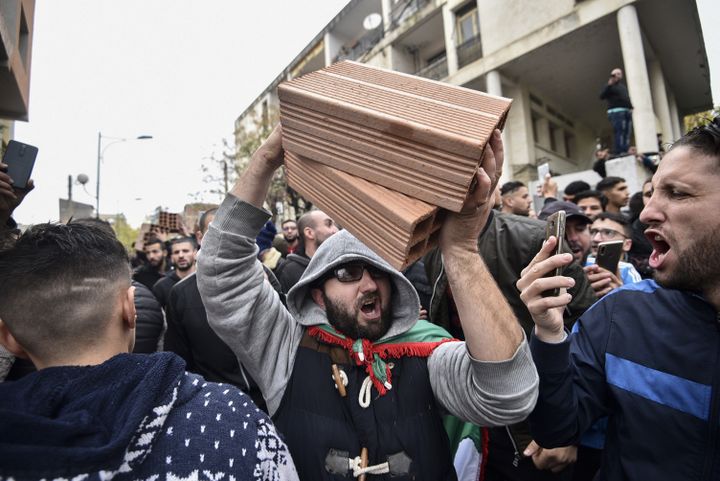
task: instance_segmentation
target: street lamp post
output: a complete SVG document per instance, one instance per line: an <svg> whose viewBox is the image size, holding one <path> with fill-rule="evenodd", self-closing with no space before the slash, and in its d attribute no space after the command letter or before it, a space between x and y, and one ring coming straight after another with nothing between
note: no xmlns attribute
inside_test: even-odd
<svg viewBox="0 0 720 481"><path fill-rule="evenodd" d="M104 136L98 131L97 160L96 194L96 218L99 218L100 214L100 183L101 161L106 150L112 145L118 143L127 141L127 138L123 138ZM129 140L144 140L154 138L150 135L141 135ZM109 139L114 140L102 148L102 139Z"/></svg>

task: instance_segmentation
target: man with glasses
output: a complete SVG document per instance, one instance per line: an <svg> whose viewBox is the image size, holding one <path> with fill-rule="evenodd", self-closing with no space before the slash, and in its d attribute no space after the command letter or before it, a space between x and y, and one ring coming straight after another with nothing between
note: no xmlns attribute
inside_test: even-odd
<svg viewBox="0 0 720 481"><path fill-rule="evenodd" d="M441 412L449 412L462 420L479 425L500 425L520 421L532 410L537 394L537 376L520 326L477 252L477 239L492 207L492 193L499 177L503 156L500 132L495 130L477 173L477 184L461 213L449 213L440 232L440 245L467 341L450 340L446 332L418 318L420 306L416 292L405 277L345 230L327 238L315 252L299 282L288 293L286 309L263 275L252 241L270 214L261 208L274 172L284 161L279 126L253 156L250 164L220 208L204 240L197 275L209 322L215 331L229 345L260 386L269 411L290 448L301 479L324 480L384 474L399 481L456 479L448 436L444 431Z"/></svg>
<svg viewBox="0 0 720 481"><path fill-rule="evenodd" d="M622 241L623 257L626 257L632 246L632 230L629 222L622 214L604 213L598 214L590 228L591 242L591 254L587 259L585 271L598 298L600 298L614 289L625 284L630 284L641 281L642 277L632 264L621 259L615 272L611 272L596 265L595 261L598 251L598 247L601 242L612 241Z"/></svg>

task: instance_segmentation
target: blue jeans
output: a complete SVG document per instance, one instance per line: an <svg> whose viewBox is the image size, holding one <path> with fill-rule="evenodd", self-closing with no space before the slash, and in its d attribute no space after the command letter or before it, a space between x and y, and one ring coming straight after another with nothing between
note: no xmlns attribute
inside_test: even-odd
<svg viewBox="0 0 720 481"><path fill-rule="evenodd" d="M613 128L614 144L614 154L620 154L628 152L630 145L630 136L632 129L632 111L628 109L608 113L609 120Z"/></svg>

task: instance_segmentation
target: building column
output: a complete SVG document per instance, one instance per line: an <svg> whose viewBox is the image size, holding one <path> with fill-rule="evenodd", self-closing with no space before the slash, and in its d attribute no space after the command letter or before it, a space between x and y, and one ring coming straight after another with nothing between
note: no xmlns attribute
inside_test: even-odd
<svg viewBox="0 0 720 481"><path fill-rule="evenodd" d="M392 10L392 0L381 0L381 6L383 21L383 30L386 35L392 28L391 24L392 20L391 16Z"/></svg>
<svg viewBox="0 0 720 481"><path fill-rule="evenodd" d="M449 7L448 3L445 3L442 8L443 22L443 27L445 43L448 72L448 76L454 75L458 69L458 61L455 40L455 17L454 13Z"/></svg>
<svg viewBox="0 0 720 481"><path fill-rule="evenodd" d="M665 81L660 63L656 60L650 61L650 74L652 89L652 96L654 103L654 108L660 122L661 130L661 140L663 144L671 142L675 139L671 120L671 116Z"/></svg>
<svg viewBox="0 0 720 481"><path fill-rule="evenodd" d="M487 93L499 97L503 96L501 76L497 70L492 70L487 73L485 78L486 82L486 87ZM503 131L502 136L505 154L504 163L505 167L504 168L499 183L501 185L510 180L512 180L511 175L511 168L510 151L511 153L510 143L507 135Z"/></svg>
<svg viewBox="0 0 720 481"><path fill-rule="evenodd" d="M619 10L617 16L619 34L628 89L633 107L633 128L636 146L640 152L652 152L657 150L657 141L655 125L655 117L653 109L650 85L642 42L642 36L636 10L633 5L626 5Z"/></svg>
<svg viewBox="0 0 720 481"><path fill-rule="evenodd" d="M675 97L672 91L668 91L668 97L670 113L671 122L673 129L673 141L679 139L683 134L683 127L681 124L680 118Z"/></svg>

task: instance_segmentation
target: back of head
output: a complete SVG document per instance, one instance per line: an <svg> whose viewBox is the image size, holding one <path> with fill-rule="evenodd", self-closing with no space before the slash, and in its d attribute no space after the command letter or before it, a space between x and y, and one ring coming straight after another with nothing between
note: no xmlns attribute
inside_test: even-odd
<svg viewBox="0 0 720 481"><path fill-rule="evenodd" d="M71 349L76 352L93 347L101 338L115 310L119 308L118 302L120 289L126 290L130 285L130 265L125 249L112 232L103 227L82 222L71 222L67 224L39 224L26 231L11 248L0 252L0 317L18 342L30 354L47 361L55 360Z"/></svg>
<svg viewBox="0 0 720 481"><path fill-rule="evenodd" d="M316 226L315 214L316 210L312 210L303 214L297 221L298 239L299 240L298 247L295 253L304 254L306 242L305 231L307 227L314 229Z"/></svg>
<svg viewBox="0 0 720 481"><path fill-rule="evenodd" d="M608 176L601 180L596 186L596 190L602 192L610 190L617 184L626 181L623 178L615 176Z"/></svg>
<svg viewBox="0 0 720 481"><path fill-rule="evenodd" d="M209 225L214 218L218 209L219 208L212 208L203 212L200 216L198 222L198 226L200 231L204 234L208 231Z"/></svg>

